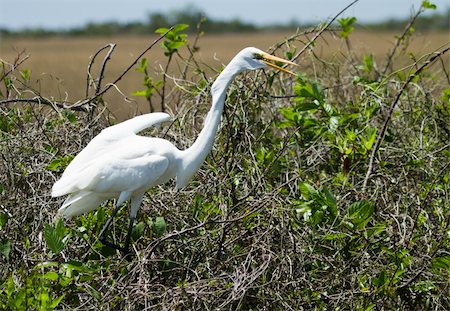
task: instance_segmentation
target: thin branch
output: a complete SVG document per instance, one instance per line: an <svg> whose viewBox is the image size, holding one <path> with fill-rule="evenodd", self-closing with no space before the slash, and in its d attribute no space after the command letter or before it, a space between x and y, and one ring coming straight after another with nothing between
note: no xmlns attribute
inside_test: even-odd
<svg viewBox="0 0 450 311"><path fill-rule="evenodd" d="M316 33L313 37L292 59L292 61L294 61L307 50L325 30L329 28L332 23L344 12L359 1L360 0L355 0L352 2L335 15L322 29Z"/></svg>
<svg viewBox="0 0 450 311"><path fill-rule="evenodd" d="M106 66L107 62L110 60L111 56L112 53L116 45L111 43L110 45L109 43L110 48L105 57L102 63L100 72L96 88L96 95L97 95L101 88L101 83L104 77L104 73Z"/></svg>
<svg viewBox="0 0 450 311"><path fill-rule="evenodd" d="M151 49L161 40L171 31L172 31L174 27L173 26L170 28L163 34L151 44L142 52L141 52L135 60L123 71L121 75L120 75L111 83L107 85L104 89L94 96L91 100L106 93L109 89L123 78L137 63L147 52Z"/></svg>
<svg viewBox="0 0 450 311"><path fill-rule="evenodd" d="M101 67L100 75L99 75L96 87L96 95L100 88L101 82L104 76L104 71L106 66L106 62L110 59L110 56L114 49L116 45L117 44L109 43L103 47L98 50L92 57L88 65L88 71L86 87L86 97L90 96L89 95L89 91L90 83L92 79L91 69L94 63L96 58L101 52L109 47L109 51L105 57Z"/></svg>
<svg viewBox="0 0 450 311"><path fill-rule="evenodd" d="M390 65L397 50L401 43L407 35L418 16L423 12L423 6L421 5L419 9L414 16L410 19L409 23L405 26L404 30L401 36L398 37L396 42L394 46L391 50L388 57L385 65L381 73L379 80L381 81L385 75Z"/></svg>
<svg viewBox="0 0 450 311"><path fill-rule="evenodd" d="M377 139L373 148L369 159L369 163L365 178L363 184L363 191L365 191L368 181L373 171L373 168L375 156L378 151L383 140L393 114L393 112L399 101L401 96L407 87L414 78L423 71L426 67L434 62L447 52L450 50L450 46L443 50L434 54L433 56L416 69L416 71L408 77L395 97L395 98L391 105L382 128L378 135Z"/></svg>
<svg viewBox="0 0 450 311"><path fill-rule="evenodd" d="M20 55L25 51L21 52L20 53L20 54L16 60L15 61L13 65L12 63L11 69L5 72L4 73L0 78L0 82L1 81L6 77L12 72L18 68L21 64L29 58L29 54L25 55L23 59L20 59ZM0 60L0 61L4 63L4 62Z"/></svg>
<svg viewBox="0 0 450 311"><path fill-rule="evenodd" d="M19 103L35 103L42 104L50 106L54 108L55 107L77 111L86 111L86 107L85 109L83 105L74 105L70 103L66 102L62 102L52 101L43 97L39 96L31 98L16 98L10 99L0 100L0 105L2 104Z"/></svg>

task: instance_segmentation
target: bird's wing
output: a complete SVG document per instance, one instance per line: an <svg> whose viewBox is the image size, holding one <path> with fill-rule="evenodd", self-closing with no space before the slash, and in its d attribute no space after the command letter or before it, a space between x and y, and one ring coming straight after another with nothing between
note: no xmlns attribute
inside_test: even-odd
<svg viewBox="0 0 450 311"><path fill-rule="evenodd" d="M55 183L52 189L52 196L59 196L80 191L88 191L98 193L113 193L132 192L137 190L144 191L153 186L166 172L169 162L166 157L158 155L144 155L138 157L127 159L111 157L105 157L97 161L92 162L81 170L62 177L59 181Z"/></svg>
<svg viewBox="0 0 450 311"><path fill-rule="evenodd" d="M131 132L135 134L151 126L157 125L164 122L171 120L171 116L169 114L160 112L150 113L135 117L110 127L109 127L101 132L113 132L119 134L126 132Z"/></svg>
<svg viewBox="0 0 450 311"><path fill-rule="evenodd" d="M162 123L171 119L170 115L163 113L151 113L139 116L138 116L131 119L109 127L105 129L90 141L88 145L73 159L64 172L63 176L71 174L74 172L82 170L86 164L104 155L110 147L110 146L124 138L133 135L146 128Z"/></svg>

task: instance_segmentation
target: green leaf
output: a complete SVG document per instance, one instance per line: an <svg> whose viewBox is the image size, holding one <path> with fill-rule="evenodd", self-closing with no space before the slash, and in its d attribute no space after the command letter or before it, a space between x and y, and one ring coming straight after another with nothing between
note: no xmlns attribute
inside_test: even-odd
<svg viewBox="0 0 450 311"><path fill-rule="evenodd" d="M147 97L148 91L146 90L140 90L142 91L138 91L132 92L133 97L134 96Z"/></svg>
<svg viewBox="0 0 450 311"><path fill-rule="evenodd" d="M369 311L376 310L377 305L373 303L369 304L364 310L365 311Z"/></svg>
<svg viewBox="0 0 450 311"><path fill-rule="evenodd" d="M9 299L15 291L15 287L14 280L12 276L10 276L7 281L6 284L6 286L3 286L2 289L3 290L5 291L8 298Z"/></svg>
<svg viewBox="0 0 450 311"><path fill-rule="evenodd" d="M373 214L375 208L375 204L373 202L365 200L361 200L363 201L356 202L351 205L350 206L347 211L347 214L349 218L351 223L353 224L356 229L363 228L370 220Z"/></svg>
<svg viewBox="0 0 450 311"><path fill-rule="evenodd" d="M74 113L73 113L69 111L65 111L65 116L68 121L73 124L74 123L78 120L77 119Z"/></svg>
<svg viewBox="0 0 450 311"><path fill-rule="evenodd" d="M358 20L354 17L343 17L345 18L338 19L338 23L342 26L342 30L340 33L340 37L343 38L347 38L353 30L354 29L353 24Z"/></svg>
<svg viewBox="0 0 450 311"><path fill-rule="evenodd" d="M296 108L297 111L307 111L317 109L319 108L319 106L316 101L308 102L304 102L302 101L298 103L295 108Z"/></svg>
<svg viewBox="0 0 450 311"><path fill-rule="evenodd" d="M148 65L148 59L144 57L145 58L142 58L138 65L138 68L136 68L136 71L144 73L146 72Z"/></svg>
<svg viewBox="0 0 450 311"><path fill-rule="evenodd" d="M310 200L312 197L313 196L317 194L317 190L312 186L309 184L305 182L301 182L299 186L299 189L301 193L306 200Z"/></svg>
<svg viewBox="0 0 450 311"><path fill-rule="evenodd" d="M176 42L171 42L166 44L166 46L168 49L169 50L176 50L181 47L185 45L187 43L184 41L178 41Z"/></svg>
<svg viewBox="0 0 450 311"><path fill-rule="evenodd" d="M56 233L59 237L64 237L64 236L66 232L66 228L64 222L60 219L58 219L55 225L55 229Z"/></svg>
<svg viewBox="0 0 450 311"><path fill-rule="evenodd" d="M175 25L173 29L169 32L171 33L175 33L175 34L188 28L190 26L187 24L177 24L179 25ZM166 33L169 29L170 28L163 27L161 28L157 28L159 29L155 30L155 33L162 34Z"/></svg>
<svg viewBox="0 0 450 311"><path fill-rule="evenodd" d="M156 235L159 237L164 235L166 231L166 223L163 217L156 217L156 219L154 223L153 224L153 229Z"/></svg>
<svg viewBox="0 0 450 311"><path fill-rule="evenodd" d="M6 226L8 219L8 215L5 213L0 213L0 230L2 230L7 227Z"/></svg>
<svg viewBox="0 0 450 311"><path fill-rule="evenodd" d="M52 301L52 302L49 306L50 309L55 309L59 304L65 296L65 294L62 294L62 295Z"/></svg>
<svg viewBox="0 0 450 311"><path fill-rule="evenodd" d="M24 69L20 71L20 74L23 79L23 80L28 81L30 80L30 70L28 69Z"/></svg>
<svg viewBox="0 0 450 311"><path fill-rule="evenodd" d="M388 282L389 279L388 279L386 271L382 271L379 276L374 278L373 280L373 284L380 287L384 285Z"/></svg>
<svg viewBox="0 0 450 311"><path fill-rule="evenodd" d="M59 276L58 273L54 272L55 271L51 271L49 272L48 272L43 275L42 274L42 278L47 279L53 281L54 281L58 280Z"/></svg>
<svg viewBox="0 0 450 311"><path fill-rule="evenodd" d="M4 240L0 242L0 253L5 257L8 262L11 250L11 242L7 240Z"/></svg>
<svg viewBox="0 0 450 311"><path fill-rule="evenodd" d="M159 34L163 34L167 32L168 30L169 32L169 28L163 27L157 29L156 28L155 33Z"/></svg>
<svg viewBox="0 0 450 311"><path fill-rule="evenodd" d="M376 139L377 129L373 127L369 127L365 129L366 137L363 141L364 146L367 150L371 150L372 147L375 142Z"/></svg>
<svg viewBox="0 0 450 311"><path fill-rule="evenodd" d="M44 231L44 238L49 248L54 254L58 254L64 249L65 245L64 241L63 241L65 230L65 226L63 232L59 224L63 221L59 220L55 227L52 226L48 224L45 224Z"/></svg>
<svg viewBox="0 0 450 311"><path fill-rule="evenodd" d="M72 160L73 158L74 157L70 155L65 157L58 156L53 159L46 167L46 169L51 171L62 172L69 164Z"/></svg>
<svg viewBox="0 0 450 311"><path fill-rule="evenodd" d="M49 297L48 289L44 287L43 287L38 298L40 301L41 306L41 310L47 310L48 304L50 300L50 295Z"/></svg>
<svg viewBox="0 0 450 311"><path fill-rule="evenodd" d="M363 62L364 60L364 65L365 65L364 69L369 75L372 72L374 64L373 60L373 56L371 55L364 55Z"/></svg>
<svg viewBox="0 0 450 311"><path fill-rule="evenodd" d="M324 212L323 210L319 210L315 212L314 212L311 217L310 219L311 219L312 224L316 225L321 223L323 220L324 216Z"/></svg>
<svg viewBox="0 0 450 311"><path fill-rule="evenodd" d="M331 191L325 188L322 191L325 203L330 209L330 212L334 215L338 214L337 213L337 204L336 199Z"/></svg>
<svg viewBox="0 0 450 311"><path fill-rule="evenodd" d="M432 267L437 269L441 269L450 270L450 257L448 254L447 256L437 257L432 260Z"/></svg>
<svg viewBox="0 0 450 311"><path fill-rule="evenodd" d="M187 24L179 24L175 26L172 31L176 33L180 32L188 28L190 26Z"/></svg>
<svg viewBox="0 0 450 311"><path fill-rule="evenodd" d="M132 237L135 242L137 240L143 235L145 227L145 223L144 222L140 222L134 226L132 230Z"/></svg>
<svg viewBox="0 0 450 311"><path fill-rule="evenodd" d="M429 1L430 0L426 0L422 1L422 7L426 9L430 9L435 10L437 9L437 6Z"/></svg>

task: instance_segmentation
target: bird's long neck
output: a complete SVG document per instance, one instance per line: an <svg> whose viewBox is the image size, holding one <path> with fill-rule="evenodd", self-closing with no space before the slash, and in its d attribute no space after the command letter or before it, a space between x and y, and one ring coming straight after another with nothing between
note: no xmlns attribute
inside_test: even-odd
<svg viewBox="0 0 450 311"><path fill-rule="evenodd" d="M231 62L217 78L213 84L211 89L212 101L212 106L205 119L203 128L192 146L183 151L183 168L185 177L177 176L177 186L182 187L200 167L213 146L217 131L220 123L227 91L231 82L240 71Z"/></svg>

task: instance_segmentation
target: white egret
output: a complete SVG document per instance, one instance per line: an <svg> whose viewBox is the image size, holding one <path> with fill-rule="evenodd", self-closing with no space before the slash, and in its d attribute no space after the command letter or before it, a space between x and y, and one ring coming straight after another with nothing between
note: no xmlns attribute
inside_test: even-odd
<svg viewBox="0 0 450 311"><path fill-rule="evenodd" d="M222 71L211 87L212 106L205 120L203 128L192 146L184 150L179 150L169 141L159 138L139 136L137 133L151 126L170 120L170 116L165 113L151 113L136 117L105 129L92 140L72 161L65 170L61 178L53 185L52 192L53 197L68 195L58 212L63 216L68 218L94 210L104 201L113 198L117 199L113 212L99 235L99 240L104 244L128 254L132 227L145 192L150 188L166 182L172 178L176 178L176 189L182 188L187 185L194 173L199 169L213 145L220 121L228 88L232 80L240 73L247 70L255 70L268 66L295 75L284 68L280 67L275 63L281 63L295 65L291 62L271 55L255 48L249 47L240 51ZM130 199L129 225L124 248L106 240L106 232L121 205Z"/></svg>

